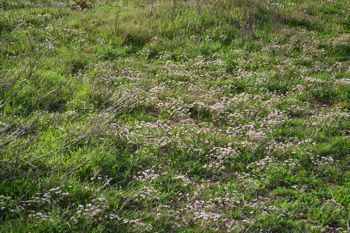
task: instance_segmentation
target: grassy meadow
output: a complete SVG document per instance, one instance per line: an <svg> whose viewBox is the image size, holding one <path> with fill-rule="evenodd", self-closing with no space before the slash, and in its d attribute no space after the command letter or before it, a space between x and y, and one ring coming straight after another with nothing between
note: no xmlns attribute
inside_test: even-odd
<svg viewBox="0 0 350 233"><path fill-rule="evenodd" d="M0 232L277 232L350 232L350 2L346 0L95 0L79 3L69 0L1 0L0 5Z"/></svg>

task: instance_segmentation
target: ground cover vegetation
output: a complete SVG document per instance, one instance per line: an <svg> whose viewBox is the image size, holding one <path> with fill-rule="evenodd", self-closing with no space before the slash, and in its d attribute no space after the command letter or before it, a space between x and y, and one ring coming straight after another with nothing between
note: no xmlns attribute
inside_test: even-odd
<svg viewBox="0 0 350 233"><path fill-rule="evenodd" d="M2 0L0 13L0 232L262 232L349 232L350 220L350 3L346 0L211 0L164 1L156 0L83 1L29 0Z"/></svg>

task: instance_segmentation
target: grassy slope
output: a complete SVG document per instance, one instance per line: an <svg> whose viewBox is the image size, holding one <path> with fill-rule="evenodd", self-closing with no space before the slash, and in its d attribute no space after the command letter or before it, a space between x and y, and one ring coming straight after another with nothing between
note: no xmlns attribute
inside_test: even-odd
<svg viewBox="0 0 350 233"><path fill-rule="evenodd" d="M190 4L173 6L165 3L144 6L135 0L122 2L95 0L92 9L84 11L71 10L69 2L11 0L3 2L0 21L0 66L1 70L0 101L0 232L46 232L68 231L119 232L156 231L160 232L263 231L283 232L290 231L349 231L350 205L350 8L347 1L273 0L264 3L220 0L216 6L204 1L199 6Z"/></svg>

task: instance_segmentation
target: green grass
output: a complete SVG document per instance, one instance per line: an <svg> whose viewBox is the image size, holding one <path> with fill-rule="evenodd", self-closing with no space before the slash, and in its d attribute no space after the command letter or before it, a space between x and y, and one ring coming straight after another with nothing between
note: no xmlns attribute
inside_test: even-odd
<svg viewBox="0 0 350 233"><path fill-rule="evenodd" d="M350 223L350 40L349 31L350 8L347 0L331 1L258 0L180 1L145 1L141 0L119 1L93 0L91 9L79 11L72 8L74 1L44 1L6 0L1 3L0 36L0 232L302 232L348 232Z"/></svg>

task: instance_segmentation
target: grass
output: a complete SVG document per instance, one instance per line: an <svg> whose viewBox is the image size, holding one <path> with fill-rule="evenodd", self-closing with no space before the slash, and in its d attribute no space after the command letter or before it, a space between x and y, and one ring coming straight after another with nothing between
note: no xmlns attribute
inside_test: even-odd
<svg viewBox="0 0 350 233"><path fill-rule="evenodd" d="M350 223L350 69L349 3L345 0L333 1L256 0L180 1L122 1L89 0L92 9L78 10L72 8L74 1L44 1L6 0L1 3L0 38L0 232L301 232L348 232Z"/></svg>

